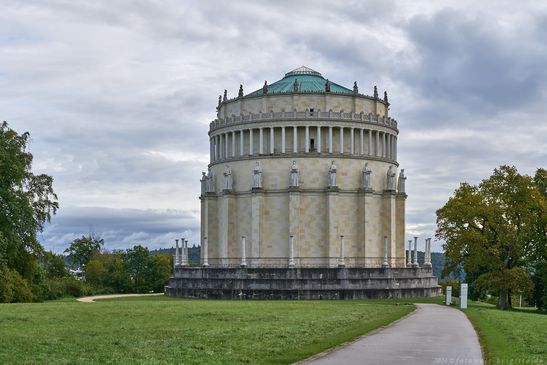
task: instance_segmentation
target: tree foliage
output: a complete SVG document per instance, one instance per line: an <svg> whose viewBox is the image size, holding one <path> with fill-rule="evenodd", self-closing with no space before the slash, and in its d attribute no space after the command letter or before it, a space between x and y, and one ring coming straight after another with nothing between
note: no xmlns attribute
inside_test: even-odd
<svg viewBox="0 0 547 365"><path fill-rule="evenodd" d="M75 268L83 269L88 263L94 255L100 252L101 248L104 244L104 240L101 238L93 235L85 236L79 238L72 241L69 246L64 252L68 254L72 263Z"/></svg>
<svg viewBox="0 0 547 365"><path fill-rule="evenodd" d="M437 211L437 238L445 240L446 260L445 267L448 271L455 270L460 264L466 273L480 273L473 284L476 289L481 289L498 295L498 306L505 309L511 307L511 293L529 293L533 286L529 273L529 267L545 250L545 196L541 192L541 188L532 177L519 174L515 167L501 166L487 179L475 186L463 182L445 205Z"/></svg>
<svg viewBox="0 0 547 365"><path fill-rule="evenodd" d="M58 208L57 197L52 188L53 178L44 174L34 174L31 170L33 155L28 151L29 133L18 134L4 122L0 126L0 274L2 285L0 285L0 301L27 301L32 300L32 295L29 296L31 284L39 267L37 258L43 253L43 249L37 239L37 233L43 230L44 226L51 218Z"/></svg>

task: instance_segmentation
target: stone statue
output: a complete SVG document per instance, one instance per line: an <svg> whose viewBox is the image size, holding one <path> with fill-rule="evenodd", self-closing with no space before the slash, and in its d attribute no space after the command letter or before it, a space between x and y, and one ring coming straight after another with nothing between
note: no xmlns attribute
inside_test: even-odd
<svg viewBox="0 0 547 365"><path fill-rule="evenodd" d="M223 98L224 103L226 100L227 102L227 91L225 88Z"/></svg>
<svg viewBox="0 0 547 365"><path fill-rule="evenodd" d="M387 91L385 91L384 94L384 102L387 104L389 104L388 99Z"/></svg>
<svg viewBox="0 0 547 365"><path fill-rule="evenodd" d="M392 171L392 166L389 166L387 173L387 188L386 190L390 191L394 191L395 190L394 181L396 174L396 173Z"/></svg>
<svg viewBox="0 0 547 365"><path fill-rule="evenodd" d="M376 84L374 87L374 98L377 99L378 99L378 92Z"/></svg>
<svg viewBox="0 0 547 365"><path fill-rule="evenodd" d="M299 85L297 81L297 80L296 78L293 84L293 92L298 92L299 90Z"/></svg>
<svg viewBox="0 0 547 365"><path fill-rule="evenodd" d="M241 83L240 85L238 95L238 97L243 97L243 87Z"/></svg>
<svg viewBox="0 0 547 365"><path fill-rule="evenodd" d="M295 160L293 160L290 172L290 187L298 187L299 185L299 171Z"/></svg>
<svg viewBox="0 0 547 365"><path fill-rule="evenodd" d="M268 90L268 86L267 81L265 81L263 87L263 94L267 94Z"/></svg>
<svg viewBox="0 0 547 365"><path fill-rule="evenodd" d="M262 169L259 162L257 161L253 171L253 188L262 188Z"/></svg>
<svg viewBox="0 0 547 365"><path fill-rule="evenodd" d="M325 86L325 92L330 92L331 90L331 84L329 80L327 78Z"/></svg>
<svg viewBox="0 0 547 365"><path fill-rule="evenodd" d="M362 171L362 188L367 189L371 189L371 171L368 167L368 163L365 163L364 167Z"/></svg>
<svg viewBox="0 0 547 365"><path fill-rule="evenodd" d="M202 176L200 180L201 184L201 194L203 197L207 191L207 177L205 172L202 172Z"/></svg>
<svg viewBox="0 0 547 365"><path fill-rule="evenodd" d="M208 167L208 171L206 179L207 179L206 190L207 188L206 192L211 192L211 193L215 191L215 188L213 174L210 167L209 169Z"/></svg>
<svg viewBox="0 0 547 365"><path fill-rule="evenodd" d="M337 170L333 160L329 168L328 175L328 187L336 187L336 172Z"/></svg>
<svg viewBox="0 0 547 365"><path fill-rule="evenodd" d="M355 80L353 87L353 92L354 94L358 94L358 88L357 83Z"/></svg>
<svg viewBox="0 0 547 365"><path fill-rule="evenodd" d="M219 95L218 102L218 106L220 106L222 102L222 97L223 96Z"/></svg>
<svg viewBox="0 0 547 365"><path fill-rule="evenodd" d="M226 190L232 190L233 183L232 176L232 172L229 166L227 165L226 164L225 170L223 174L224 176L224 180L223 189Z"/></svg>
<svg viewBox="0 0 547 365"><path fill-rule="evenodd" d="M398 180L398 192L401 193L405 193L405 184L406 176L404 176L404 169L401 169Z"/></svg>

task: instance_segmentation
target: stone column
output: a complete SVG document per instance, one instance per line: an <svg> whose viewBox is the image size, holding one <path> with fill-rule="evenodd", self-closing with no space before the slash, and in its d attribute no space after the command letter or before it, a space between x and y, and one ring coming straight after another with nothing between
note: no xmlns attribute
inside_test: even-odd
<svg viewBox="0 0 547 365"><path fill-rule="evenodd" d="M241 260L240 267L245 267L247 266L246 257L246 238L247 237L243 236L241 238Z"/></svg>
<svg viewBox="0 0 547 365"><path fill-rule="evenodd" d="M360 154L363 155L365 154L364 147L364 130L362 127L360 130Z"/></svg>
<svg viewBox="0 0 547 365"><path fill-rule="evenodd" d="M358 256L365 258L367 258L367 254L368 252L367 247L373 243L370 241L369 232L372 232L367 214L367 207L373 195L372 190L367 190L361 189L359 192L359 234L361 238L361 247L358 252ZM362 266L366 266L369 264L365 261Z"/></svg>
<svg viewBox="0 0 547 365"><path fill-rule="evenodd" d="M254 151L253 140L253 128L249 129L249 155L252 156Z"/></svg>
<svg viewBox="0 0 547 365"><path fill-rule="evenodd" d="M396 162L397 158L397 138L395 135L394 140L394 159Z"/></svg>
<svg viewBox="0 0 547 365"><path fill-rule="evenodd" d="M275 150L275 141L274 136L275 138L274 132L274 128L272 127L270 127L270 154L274 154Z"/></svg>
<svg viewBox="0 0 547 365"><path fill-rule="evenodd" d="M388 258L388 237L386 236L384 236L384 257L382 265L382 268L387 268L389 267Z"/></svg>
<svg viewBox="0 0 547 365"><path fill-rule="evenodd" d="M290 235L289 244L289 259L288 264L289 268L291 268L295 267L294 254L294 236L292 235Z"/></svg>
<svg viewBox="0 0 547 365"><path fill-rule="evenodd" d="M180 265L179 248L179 243L178 245L179 240L177 239L175 239L176 243L175 249L175 253L174 266L175 268Z"/></svg>
<svg viewBox="0 0 547 365"><path fill-rule="evenodd" d="M264 197L263 190L257 190L252 192L251 201L251 257L256 258L260 257L261 233L262 214L263 206L263 201ZM257 262L252 264L254 266L260 264Z"/></svg>
<svg viewBox="0 0 547 365"><path fill-rule="evenodd" d="M372 147L372 130L368 130L368 155L371 156L372 156L373 152Z"/></svg>
<svg viewBox="0 0 547 365"><path fill-rule="evenodd" d="M319 126L317 126L317 152L320 153L321 153L321 127Z"/></svg>
<svg viewBox="0 0 547 365"><path fill-rule="evenodd" d="M414 255L412 267L414 268L418 268L419 266L418 262L417 247L417 243L418 237L414 237Z"/></svg>
<svg viewBox="0 0 547 365"><path fill-rule="evenodd" d="M215 135L213 138L213 147L214 157L214 161L217 161L218 160L217 153L217 139Z"/></svg>
<svg viewBox="0 0 547 365"><path fill-rule="evenodd" d="M293 152L296 153L298 152L298 147L297 130L297 126L293 126Z"/></svg>
<svg viewBox="0 0 547 365"><path fill-rule="evenodd" d="M263 128L259 128L259 155L263 155L264 154L263 147Z"/></svg>
<svg viewBox="0 0 547 365"><path fill-rule="evenodd" d="M225 155L225 159L228 159L229 157L229 135L226 131L225 136L225 152L224 150Z"/></svg>
<svg viewBox="0 0 547 365"><path fill-rule="evenodd" d="M206 237L203 238L202 251L202 267L207 267L209 266L208 259L208 238Z"/></svg>
<svg viewBox="0 0 547 365"><path fill-rule="evenodd" d="M189 264L188 247L188 240L185 240L184 251L185 265L188 266Z"/></svg>
<svg viewBox="0 0 547 365"><path fill-rule="evenodd" d="M226 193L219 198L220 207L218 224L219 234L218 233L219 241L218 251L219 253L219 262L221 265L229 263L228 260L228 246L230 242L233 242L232 230L235 225L235 212L234 195L230 193Z"/></svg>
<svg viewBox="0 0 547 365"><path fill-rule="evenodd" d="M236 155L236 154L236 130L232 131L232 153L231 155L234 159Z"/></svg>
<svg viewBox="0 0 547 365"><path fill-rule="evenodd" d="M284 154L285 154L286 147L286 142L285 127L282 127L281 130L281 153Z"/></svg>
<svg viewBox="0 0 547 365"><path fill-rule="evenodd" d="M309 126L305 126L305 152L308 153L309 151Z"/></svg>
<svg viewBox="0 0 547 365"><path fill-rule="evenodd" d="M345 128L341 127L340 128L340 153L343 154L344 152L344 142L343 129Z"/></svg>
<svg viewBox="0 0 547 365"><path fill-rule="evenodd" d="M376 154L375 155L376 157L380 157L380 131L376 130L376 152L375 150Z"/></svg>
<svg viewBox="0 0 547 365"><path fill-rule="evenodd" d="M186 266L187 264L187 260L185 256L185 251L186 253L185 246L186 242L184 238L182 238L181 241L181 254L180 265L182 266Z"/></svg>
<svg viewBox="0 0 547 365"><path fill-rule="evenodd" d="M333 127L329 127L329 142L328 153L332 153L333 147Z"/></svg>
<svg viewBox="0 0 547 365"><path fill-rule="evenodd" d="M425 251L424 264L423 266L427 268L431 268L432 267L431 260L431 238L427 238L425 241Z"/></svg>
<svg viewBox="0 0 547 365"><path fill-rule="evenodd" d="M387 143L386 150L386 158L390 159L391 157L391 151L390 153L391 147L391 134L388 133L386 137L386 145Z"/></svg>
<svg viewBox="0 0 547 365"><path fill-rule="evenodd" d="M345 263L344 236L342 235L340 235L340 239L339 256L338 267L340 268L345 267Z"/></svg>
<svg viewBox="0 0 547 365"><path fill-rule="evenodd" d="M243 157L244 155L244 131L242 130L240 130L240 157Z"/></svg>
<svg viewBox="0 0 547 365"><path fill-rule="evenodd" d="M295 248L294 244L295 238L298 243L300 235L300 193L297 188L290 188L289 193L289 213L288 211L289 219L289 235L291 239L291 245L293 252L292 251L293 258L295 254L294 252Z"/></svg>
<svg viewBox="0 0 547 365"><path fill-rule="evenodd" d="M407 267L411 267L412 265L412 240L408 240L408 252L407 263Z"/></svg>
<svg viewBox="0 0 547 365"><path fill-rule="evenodd" d="M381 155L384 159L386 156L386 133L384 132L382 132L381 144L382 152L381 150Z"/></svg>
<svg viewBox="0 0 547 365"><path fill-rule="evenodd" d="M328 191L327 192L327 220L326 224L327 230L328 249L327 253L329 258L329 267L334 267L337 265L338 247L338 232L339 226L338 221L339 213L338 204L339 196L338 189L333 189Z"/></svg>
<svg viewBox="0 0 547 365"><path fill-rule="evenodd" d="M351 128L350 131L350 152L353 156L354 152L354 128Z"/></svg>
<svg viewBox="0 0 547 365"><path fill-rule="evenodd" d="M221 134L218 135L219 141L219 160L222 160L223 158L223 135Z"/></svg>

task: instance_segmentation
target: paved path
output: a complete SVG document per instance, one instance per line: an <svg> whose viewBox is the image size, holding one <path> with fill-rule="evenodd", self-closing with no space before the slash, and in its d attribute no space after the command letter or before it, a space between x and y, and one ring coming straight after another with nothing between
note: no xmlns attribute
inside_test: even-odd
<svg viewBox="0 0 547 365"><path fill-rule="evenodd" d="M306 364L320 365L383 364L482 364L482 356L477 334L464 313L456 309L434 304L416 304L417 308L412 314L379 331L364 336L349 344L331 352L327 352L302 363Z"/></svg>
<svg viewBox="0 0 547 365"><path fill-rule="evenodd" d="M165 295L162 293L153 293L149 294L122 294L104 295L92 296L77 298L78 301L87 303L91 303L98 299L103 299L118 298L127 297L148 296L154 296Z"/></svg>

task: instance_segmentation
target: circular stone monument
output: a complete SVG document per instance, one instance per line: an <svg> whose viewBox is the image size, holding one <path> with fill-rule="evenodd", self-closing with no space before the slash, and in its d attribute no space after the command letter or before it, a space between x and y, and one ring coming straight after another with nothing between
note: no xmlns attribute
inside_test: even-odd
<svg viewBox="0 0 547 365"><path fill-rule="evenodd" d="M210 125L210 163L201 180L201 267L189 267L185 249L176 252L174 274L165 290L169 296L220 298L348 298L420 296L436 295L439 289L426 253L426 261L422 268L409 259L405 246L405 177L402 172L397 176L397 151L398 123L390 117L387 93L381 99L375 86L373 96L360 94L356 82L351 90L326 79L320 73L304 66L288 73L280 80L244 96L242 85L236 98L228 99L227 91L218 99L217 118Z"/></svg>

